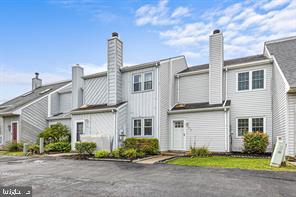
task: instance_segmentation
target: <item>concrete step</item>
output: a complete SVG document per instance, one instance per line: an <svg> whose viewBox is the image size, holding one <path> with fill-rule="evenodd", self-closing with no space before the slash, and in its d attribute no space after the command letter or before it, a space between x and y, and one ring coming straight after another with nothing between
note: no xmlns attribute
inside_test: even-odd
<svg viewBox="0 0 296 197"><path fill-rule="evenodd" d="M134 161L134 163L147 164L153 164L163 160L171 159L172 158L176 156L168 156L158 155L160 156L149 158L150 159L142 158L144 159Z"/></svg>

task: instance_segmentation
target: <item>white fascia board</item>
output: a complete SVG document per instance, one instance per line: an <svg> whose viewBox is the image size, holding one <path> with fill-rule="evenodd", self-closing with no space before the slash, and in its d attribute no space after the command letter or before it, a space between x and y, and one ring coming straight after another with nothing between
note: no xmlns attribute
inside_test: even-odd
<svg viewBox="0 0 296 197"><path fill-rule="evenodd" d="M104 109L100 109L90 110L76 111L72 111L71 113L72 115L85 114L97 113L108 112L116 112L117 110L117 108L106 108Z"/></svg>
<svg viewBox="0 0 296 197"><path fill-rule="evenodd" d="M227 107L218 107L206 108L192 109L182 110L168 111L168 114L172 114L185 113L203 112L214 111L222 111L230 109L230 106L225 106Z"/></svg>
<svg viewBox="0 0 296 197"><path fill-rule="evenodd" d="M58 89L54 91L39 98L26 105L21 107L17 109L12 112L14 114L21 114L21 110L41 100L62 89L69 86L70 84L71 86L71 82L68 82L70 83L66 85L61 87L61 88Z"/></svg>

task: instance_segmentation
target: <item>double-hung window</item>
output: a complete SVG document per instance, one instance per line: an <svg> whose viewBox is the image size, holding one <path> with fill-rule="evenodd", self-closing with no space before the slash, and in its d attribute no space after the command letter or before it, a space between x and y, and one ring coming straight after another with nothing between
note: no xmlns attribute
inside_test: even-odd
<svg viewBox="0 0 296 197"><path fill-rule="evenodd" d="M153 89L153 76L151 71L149 72L147 72L133 75L133 92L135 92L148 91Z"/></svg>
<svg viewBox="0 0 296 197"><path fill-rule="evenodd" d="M150 118L144 118L142 119L133 119L133 135L136 136L152 136L153 132L153 126L152 119Z"/></svg>
<svg viewBox="0 0 296 197"><path fill-rule="evenodd" d="M241 118L237 119L237 137L241 137L248 132L264 132L265 130L265 121L263 117L258 117L254 118Z"/></svg>
<svg viewBox="0 0 296 197"><path fill-rule="evenodd" d="M152 88L152 74L150 71L149 73L145 73L144 76L144 90L151 90Z"/></svg>
<svg viewBox="0 0 296 197"><path fill-rule="evenodd" d="M237 78L237 90L239 91L243 91L260 89L264 89L265 87L265 77L264 70L258 70L254 71L251 71L238 73Z"/></svg>
<svg viewBox="0 0 296 197"><path fill-rule="evenodd" d="M141 91L141 75L139 74L135 75L133 77L133 90L134 92L138 92Z"/></svg>

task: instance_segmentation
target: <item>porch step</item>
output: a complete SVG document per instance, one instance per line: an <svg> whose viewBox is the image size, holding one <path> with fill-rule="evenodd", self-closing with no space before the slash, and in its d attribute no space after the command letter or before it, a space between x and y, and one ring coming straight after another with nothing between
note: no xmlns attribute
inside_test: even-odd
<svg viewBox="0 0 296 197"><path fill-rule="evenodd" d="M186 151L165 151L160 153L162 154L160 155L167 156L186 156Z"/></svg>

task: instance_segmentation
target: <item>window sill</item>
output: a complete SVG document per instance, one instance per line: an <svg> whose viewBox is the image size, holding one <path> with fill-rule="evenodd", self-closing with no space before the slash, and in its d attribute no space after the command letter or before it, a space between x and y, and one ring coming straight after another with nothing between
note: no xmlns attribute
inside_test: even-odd
<svg viewBox="0 0 296 197"><path fill-rule="evenodd" d="M132 91L132 94L136 94L150 92L155 90L153 89L149 90L145 90L139 91Z"/></svg>
<svg viewBox="0 0 296 197"><path fill-rule="evenodd" d="M242 93L251 92L264 91L267 89L265 88L261 88L259 89L244 90L236 90L237 93Z"/></svg>

